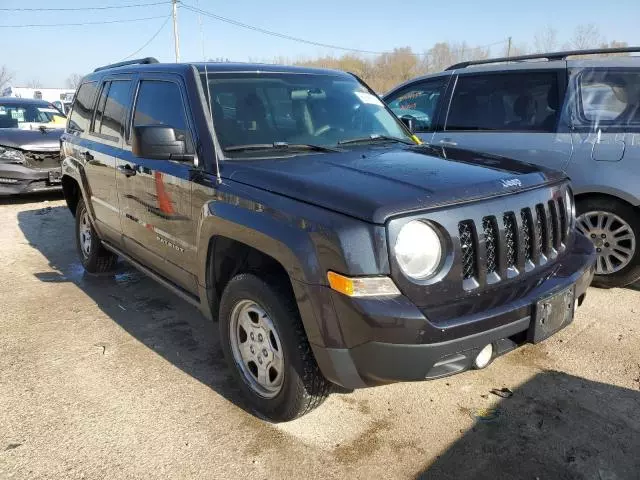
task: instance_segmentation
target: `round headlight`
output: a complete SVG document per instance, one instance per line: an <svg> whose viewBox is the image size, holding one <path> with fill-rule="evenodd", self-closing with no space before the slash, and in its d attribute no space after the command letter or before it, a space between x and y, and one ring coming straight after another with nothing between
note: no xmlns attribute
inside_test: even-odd
<svg viewBox="0 0 640 480"><path fill-rule="evenodd" d="M394 248L395 257L401 269L405 275L415 279L423 279L433 274L437 269L441 262L443 251L442 244L439 236L435 229L426 223L421 221L411 221L401 228L396 240Z"/></svg>

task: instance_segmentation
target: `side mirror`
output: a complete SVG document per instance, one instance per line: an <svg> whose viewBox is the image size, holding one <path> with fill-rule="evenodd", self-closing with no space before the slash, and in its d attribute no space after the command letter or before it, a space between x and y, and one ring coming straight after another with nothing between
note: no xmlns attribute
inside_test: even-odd
<svg viewBox="0 0 640 480"><path fill-rule="evenodd" d="M400 118L400 119L411 133L415 133L415 125L416 121L415 117L414 117L410 115L405 115Z"/></svg>
<svg viewBox="0 0 640 480"><path fill-rule="evenodd" d="M132 139L132 152L137 157L153 159L176 160L192 160L195 155L187 153L186 140L185 134L175 130L174 128L163 125L147 125L134 127Z"/></svg>

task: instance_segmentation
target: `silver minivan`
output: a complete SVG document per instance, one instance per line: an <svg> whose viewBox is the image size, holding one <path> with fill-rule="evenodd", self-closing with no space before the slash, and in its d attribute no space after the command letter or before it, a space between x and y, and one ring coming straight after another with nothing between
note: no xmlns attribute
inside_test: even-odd
<svg viewBox="0 0 640 480"><path fill-rule="evenodd" d="M396 87L384 96L385 103L425 142L438 147L467 149L505 156L563 171L571 178L577 202L578 229L593 241L598 254L594 284L603 287L625 286L640 279L640 138L640 57L625 56L570 59L574 55L638 52L640 48L564 52L461 63L449 67L446 71L417 78Z"/></svg>

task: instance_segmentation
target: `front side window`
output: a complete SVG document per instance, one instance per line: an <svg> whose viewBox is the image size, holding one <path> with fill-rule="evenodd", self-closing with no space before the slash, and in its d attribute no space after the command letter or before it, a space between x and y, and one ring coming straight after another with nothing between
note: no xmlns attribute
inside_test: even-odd
<svg viewBox="0 0 640 480"><path fill-rule="evenodd" d="M66 118L53 104L27 102L3 102L0 98L0 128L9 128L32 129L42 126L62 128L66 122Z"/></svg>
<svg viewBox="0 0 640 480"><path fill-rule="evenodd" d="M630 126L640 126L640 69L631 70L619 69L586 69L572 72L573 85L577 90L577 121L580 126L615 126L619 127Z"/></svg>
<svg viewBox="0 0 640 480"><path fill-rule="evenodd" d="M380 140L413 142L400 122L390 113L379 98L371 93L354 78L328 74L256 73L208 73L208 87L207 74L201 71L205 92L210 92L212 99L211 108L217 137L226 153L232 157L260 155L259 148L277 145L290 146L314 146L334 148ZM243 150L248 146L254 147L255 151Z"/></svg>
<svg viewBox="0 0 640 480"><path fill-rule="evenodd" d="M79 89L72 108L68 126L71 131L81 132L88 131L91 121L95 97L97 93L97 84L94 82L90 82L82 85Z"/></svg>
<svg viewBox="0 0 640 480"><path fill-rule="evenodd" d="M386 99L387 103L390 108L398 117L411 116L415 119L415 128L416 132L428 132L433 130L434 117L436 113L438 104L445 87L445 80L439 79L419 83L394 94Z"/></svg>
<svg viewBox="0 0 640 480"><path fill-rule="evenodd" d="M555 132L561 107L559 96L557 75L553 72L534 72L523 72L474 75L462 75L457 80L446 122L445 131L495 131L518 132Z"/></svg>
<svg viewBox="0 0 640 480"><path fill-rule="evenodd" d="M174 128L179 134L186 135L187 129L187 123L185 110L179 86L175 83L167 81L145 81L140 82L134 114L133 126L165 125Z"/></svg>

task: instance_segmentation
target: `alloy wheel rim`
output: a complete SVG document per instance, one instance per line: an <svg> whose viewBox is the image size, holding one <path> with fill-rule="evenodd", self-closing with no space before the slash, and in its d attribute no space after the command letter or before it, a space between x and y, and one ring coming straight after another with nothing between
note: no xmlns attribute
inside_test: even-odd
<svg viewBox="0 0 640 480"><path fill-rule="evenodd" d="M264 309L252 300L240 300L232 310L229 333L231 348L235 363L240 371L245 382L255 393L264 398L273 398L281 391L284 379L284 356L281 341L272 321Z"/></svg>
<svg viewBox="0 0 640 480"><path fill-rule="evenodd" d="M596 262L596 275L610 275L619 271L626 267L634 257L636 246L636 237L630 225L620 217L610 212L602 211L589 211L579 216L576 220L576 226L579 232L591 240L595 246L598 256Z"/></svg>
<svg viewBox="0 0 640 480"><path fill-rule="evenodd" d="M88 214L85 210L82 214L80 221L79 236L81 250L85 258L89 256L91 251L92 233L90 221L88 215Z"/></svg>

